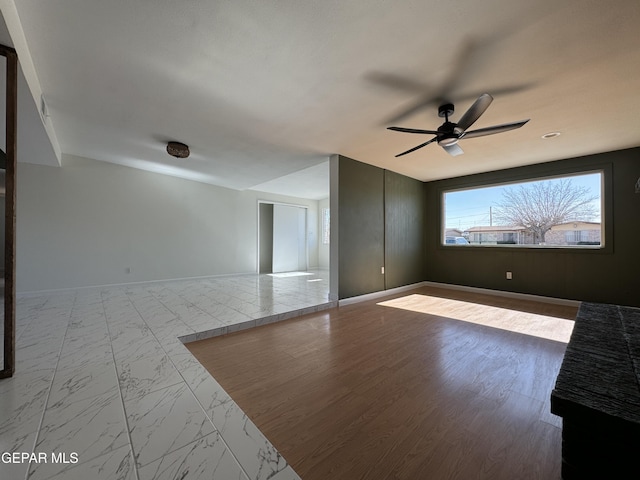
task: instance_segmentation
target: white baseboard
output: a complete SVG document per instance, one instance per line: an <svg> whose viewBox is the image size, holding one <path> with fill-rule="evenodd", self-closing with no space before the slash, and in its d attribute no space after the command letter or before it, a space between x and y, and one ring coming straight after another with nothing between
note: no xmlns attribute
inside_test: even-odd
<svg viewBox="0 0 640 480"><path fill-rule="evenodd" d="M441 283L435 282L425 281L418 283L409 285L349 298L339 300L338 306L348 305L375 299L418 288L422 286L426 286L475 293L511 298L522 300L526 300L559 305L578 307L581 303L580 301L550 297L488 289L483 288Z"/></svg>
<svg viewBox="0 0 640 480"><path fill-rule="evenodd" d="M426 285L426 282L420 282L418 283L412 284L381 291L343 299L339 300L338 303L339 306L343 306L357 303L365 301L372 300L394 294L399 293L406 291L415 289Z"/></svg>
<svg viewBox="0 0 640 480"><path fill-rule="evenodd" d="M423 282L425 286L429 286L476 293L498 296L523 300L527 300L566 306L579 306L581 301L565 299L528 294L488 289L478 287L474 287L440 283L436 282Z"/></svg>

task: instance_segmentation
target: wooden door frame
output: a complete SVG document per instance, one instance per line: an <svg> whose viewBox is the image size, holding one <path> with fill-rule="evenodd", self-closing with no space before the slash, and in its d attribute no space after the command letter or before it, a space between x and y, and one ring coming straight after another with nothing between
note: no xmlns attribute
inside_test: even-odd
<svg viewBox="0 0 640 480"><path fill-rule="evenodd" d="M4 319L4 359L3 368L0 372L0 378L5 378L13 376L15 369L15 260L16 187L16 169L17 159L16 155L17 123L17 55L15 49L0 44L0 54L6 58L6 155L7 161L5 179L5 252Z"/></svg>

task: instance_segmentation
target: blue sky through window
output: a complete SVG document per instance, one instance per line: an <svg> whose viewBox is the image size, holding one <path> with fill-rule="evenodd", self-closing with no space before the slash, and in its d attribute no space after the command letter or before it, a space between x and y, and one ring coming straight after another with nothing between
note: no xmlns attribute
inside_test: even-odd
<svg viewBox="0 0 640 480"><path fill-rule="evenodd" d="M601 222L600 214L602 193L602 172L575 175L507 184L456 191L444 192L444 202L445 228L455 228L463 231L475 226L489 226L493 219L493 224L496 224L492 216L498 204L501 200L504 189L520 185L526 185L538 182L557 182L563 179L571 179L573 185L587 187L593 195L597 195L599 199L594 202L598 210L598 216L590 221Z"/></svg>

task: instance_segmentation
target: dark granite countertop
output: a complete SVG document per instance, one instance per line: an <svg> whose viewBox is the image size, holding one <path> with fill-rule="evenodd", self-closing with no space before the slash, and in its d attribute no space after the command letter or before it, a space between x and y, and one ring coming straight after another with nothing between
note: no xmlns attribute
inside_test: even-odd
<svg viewBox="0 0 640 480"><path fill-rule="evenodd" d="M640 308L604 304L582 303L575 321L575 326L562 363L551 398L551 413L564 417L570 415L588 417L590 421L606 421L625 428L640 429Z"/></svg>

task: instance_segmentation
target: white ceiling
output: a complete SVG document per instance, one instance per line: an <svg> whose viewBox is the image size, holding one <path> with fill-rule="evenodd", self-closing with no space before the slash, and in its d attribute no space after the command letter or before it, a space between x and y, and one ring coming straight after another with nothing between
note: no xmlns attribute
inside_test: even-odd
<svg viewBox="0 0 640 480"><path fill-rule="evenodd" d="M640 146L640 2L634 0L603 2L580 0L538 0L534 2L458 0L359 0L235 0L231 1L119 0L1 0L15 9L27 44L17 53L28 51L62 152L239 189L271 184L275 179L319 165L336 153L426 181L630 147ZM474 128L532 118L522 129L492 136L463 140L464 156L450 157L436 143L398 159L394 155L426 141L428 137L388 131L391 119L401 126L434 130L443 120L437 117L438 98L444 91L456 107L454 122L485 90L496 98ZM189 144L192 155L186 161L167 156L165 146L170 139ZM418 103L426 104L411 115L397 116ZM555 130L563 135L544 141L540 136Z"/></svg>
<svg viewBox="0 0 640 480"><path fill-rule="evenodd" d="M43 126L37 105L32 96L22 70L18 68L18 82L17 149L21 161L52 166L59 166L54 149ZM5 149L5 84L5 75L1 74L0 79L0 113L0 148ZM3 17L0 15L0 44L13 47L14 45L5 25ZM4 72L6 67L6 60L0 56L0 71Z"/></svg>

